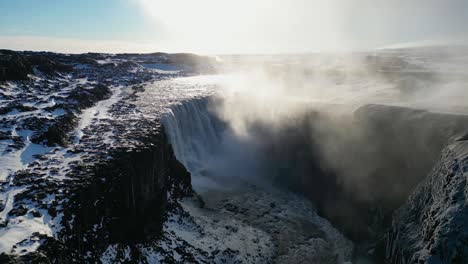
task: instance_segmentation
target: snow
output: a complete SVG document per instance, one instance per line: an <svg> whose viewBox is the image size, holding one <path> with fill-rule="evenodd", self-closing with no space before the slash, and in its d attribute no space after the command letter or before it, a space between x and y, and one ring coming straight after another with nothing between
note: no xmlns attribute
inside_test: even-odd
<svg viewBox="0 0 468 264"><path fill-rule="evenodd" d="M2 157L0 160L0 181L6 181L7 178L9 174L20 169L23 165L21 162L21 152L16 150L10 151L5 151L8 149L8 145L12 143L12 141L10 140L2 140L4 141L0 141L0 153L2 153Z"/></svg>
<svg viewBox="0 0 468 264"><path fill-rule="evenodd" d="M18 217L10 219L10 223L6 228L0 229L0 252L9 252L11 248L19 242L29 238L34 233L44 234L45 235L52 236L53 233L47 222L48 217L44 215L38 218L28 214L24 216ZM35 251L40 244L36 241L36 242L25 244L20 243L21 247L18 248L27 252ZM23 254L26 252L20 252Z"/></svg>
<svg viewBox="0 0 468 264"><path fill-rule="evenodd" d="M114 60L110 58L102 60L96 60L97 63L101 65L112 63L114 63Z"/></svg>
<svg viewBox="0 0 468 264"><path fill-rule="evenodd" d="M85 109L79 117L79 123L75 133L75 138L74 143L78 143L84 133L83 130L91 124L93 120L97 120L102 119L109 118L108 111L110 107L122 98L124 87L122 86L115 86L111 87L112 95L109 99L98 102L95 106Z"/></svg>
<svg viewBox="0 0 468 264"><path fill-rule="evenodd" d="M104 264L121 263L127 261L131 261L131 252L129 247L128 246L124 248L124 255L122 259L117 259L117 253L120 246L121 245L115 244L113 245L109 245L102 255L101 256L100 261Z"/></svg>
<svg viewBox="0 0 468 264"><path fill-rule="evenodd" d="M184 214L172 213L163 226L164 238L158 241L153 245L141 245L140 250L149 263L158 263L169 257L175 259L180 259L179 248L184 248L184 252L191 252L197 260L203 262L203 256L212 256L210 263L269 263L276 259L288 263L295 263L305 259L327 259L331 261L336 258L338 263L347 263L352 257L353 247L352 243L344 237L324 219L319 217L310 203L303 198L283 191L268 189L260 189L250 186L245 186L236 190L213 190L209 193L204 193L203 198L206 203L205 207L201 208L196 199L188 198L181 202ZM232 255L225 252L236 252ZM316 236L323 232L324 236ZM276 207L271 207L272 202Z"/></svg>
<svg viewBox="0 0 468 264"><path fill-rule="evenodd" d="M5 181L10 173L14 172L23 168L28 164L35 160L34 155L42 154L46 153L51 150L51 148L36 144L32 143L29 139L33 132L29 130L17 130L16 125L12 129L12 136L20 136L25 139L25 147L19 150L14 149L7 152L8 145L12 143L11 140L6 140L0 141L0 153L2 153L2 157L0 160L0 181Z"/></svg>
<svg viewBox="0 0 468 264"><path fill-rule="evenodd" d="M62 108L58 108L56 109L50 114L54 117L60 116L65 114L67 112Z"/></svg>
<svg viewBox="0 0 468 264"><path fill-rule="evenodd" d="M3 211L0 212L0 220L4 220L8 218L7 217L8 212L12 209L14 202L14 196L22 192L26 188L22 188L14 187L16 188L11 188L8 192L0 194L0 200L4 201L5 202L4 206L5 206Z"/></svg>
<svg viewBox="0 0 468 264"><path fill-rule="evenodd" d="M41 155L47 153L52 149L51 147L47 147L43 145L37 144L35 144L30 141L30 137L33 133L33 131L27 130L23 130L18 133L19 134L24 138L26 138L25 142L26 144L21 153L20 157L23 167L32 162L35 160L34 156L37 155Z"/></svg>
<svg viewBox="0 0 468 264"><path fill-rule="evenodd" d="M147 68L152 69L161 74L176 74L182 71L189 69L189 67L184 65L167 64L163 63L154 63L152 64L142 64L142 66Z"/></svg>

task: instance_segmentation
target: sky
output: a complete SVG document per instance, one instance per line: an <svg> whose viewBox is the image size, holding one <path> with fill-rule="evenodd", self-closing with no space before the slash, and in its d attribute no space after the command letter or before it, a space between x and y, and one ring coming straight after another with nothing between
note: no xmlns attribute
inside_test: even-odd
<svg viewBox="0 0 468 264"><path fill-rule="evenodd" d="M464 42L468 35L468 1L463 0L281 0L80 0L0 0L0 48L20 50L44 50L73 53L92 52L192 52L204 54L276 53L328 52L373 49L403 43Z"/></svg>

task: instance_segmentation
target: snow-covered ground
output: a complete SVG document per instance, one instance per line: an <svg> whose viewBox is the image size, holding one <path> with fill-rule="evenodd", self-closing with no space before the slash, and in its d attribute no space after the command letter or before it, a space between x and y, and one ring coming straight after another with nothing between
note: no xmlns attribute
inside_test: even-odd
<svg viewBox="0 0 468 264"><path fill-rule="evenodd" d="M9 81L0 83L0 234L0 253L17 254L23 255L35 251L42 242L44 237L56 237L62 228L62 204L67 202L67 198L57 196L56 194L65 195L59 186L70 179L79 164L92 155L89 151L83 153L81 140L83 136L94 137L97 141L112 147L115 136L111 129L100 135L90 135L96 126L101 126L101 121L114 119L109 112L113 106L133 91L129 82L132 78L143 77L149 80L158 79L165 75L136 66L122 69L117 65L125 61L114 61L110 58L103 61L97 61L98 65L109 63L114 64L116 68L102 69L86 64L75 64L73 73L58 73L48 76L36 69L29 75L29 79L24 81ZM56 123L58 130L64 129L63 135L66 145L48 144L47 137L39 138ZM93 89L99 85L109 87L109 95L100 99L94 98ZM68 129L69 124L60 120L66 116L77 120L76 125ZM36 192L44 192L37 195Z"/></svg>

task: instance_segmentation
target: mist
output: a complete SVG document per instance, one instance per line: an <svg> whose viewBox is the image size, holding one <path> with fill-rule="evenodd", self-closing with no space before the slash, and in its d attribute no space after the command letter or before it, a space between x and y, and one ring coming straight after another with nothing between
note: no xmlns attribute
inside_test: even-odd
<svg viewBox="0 0 468 264"><path fill-rule="evenodd" d="M216 135L204 140L206 132L200 127L213 127L209 125L184 130L192 133L187 142L177 144L183 147L199 141L194 149L204 150L211 146L209 151L196 157L198 171L191 171L201 179L210 179L216 183L209 186L204 182L201 187L236 188L244 183L290 189L311 199L321 213L342 229L351 238L357 240L374 235L367 230L376 209L382 217L389 220L388 214L402 204L420 181L426 177L439 157L444 146L462 136L468 125L466 101L468 97L467 76L463 71L468 61L466 48L460 46L395 49L390 49L371 52L281 56L221 56L220 77L216 78L217 93L207 104L209 119L218 123ZM195 182L195 189L201 184Z"/></svg>

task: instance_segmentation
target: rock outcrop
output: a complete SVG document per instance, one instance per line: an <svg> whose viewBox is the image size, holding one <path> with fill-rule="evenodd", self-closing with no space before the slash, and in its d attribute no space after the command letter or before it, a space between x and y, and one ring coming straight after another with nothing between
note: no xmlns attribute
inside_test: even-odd
<svg viewBox="0 0 468 264"><path fill-rule="evenodd" d="M427 178L419 185L404 205L395 212L391 229L387 237L386 254L389 263L401 264L408 263L468 263L468 210L467 201L468 143L465 139L454 143L447 147Z"/></svg>

